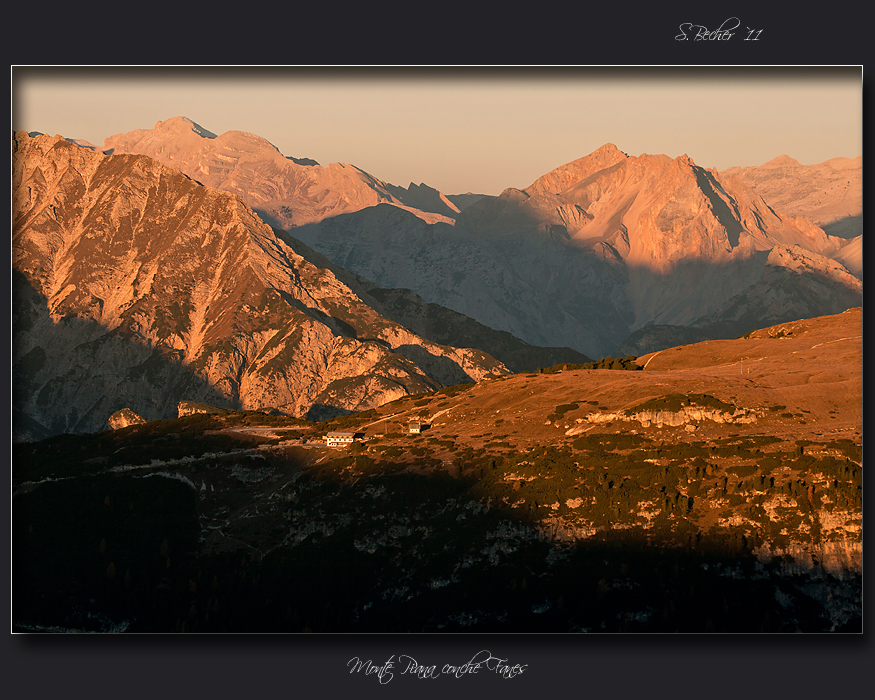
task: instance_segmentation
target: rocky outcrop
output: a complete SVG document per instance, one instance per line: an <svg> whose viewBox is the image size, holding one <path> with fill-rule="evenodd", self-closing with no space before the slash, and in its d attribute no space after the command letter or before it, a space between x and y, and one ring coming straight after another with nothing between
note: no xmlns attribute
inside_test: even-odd
<svg viewBox="0 0 875 700"><path fill-rule="evenodd" d="M234 195L211 189L146 156L110 155L79 147L61 138L15 132L13 165L13 364L22 368L17 378L16 407L54 432L102 430L109 415L126 405L148 420L173 416L181 399L253 410L272 406L289 415L303 416L312 411L322 415L373 407L402 396L509 372L503 365L481 351L436 345L379 315L330 272L305 261Z"/></svg>
<svg viewBox="0 0 875 700"><path fill-rule="evenodd" d="M143 424L147 421L129 408L123 408L111 415L107 421L107 428L111 430L116 430L127 427L131 425Z"/></svg>
<svg viewBox="0 0 875 700"><path fill-rule="evenodd" d="M630 422L639 422L642 428L654 427L658 428L683 426L704 421L710 421L720 424L747 424L756 422L758 415L763 415L762 411L743 408L737 408L731 412L719 409L691 405L685 406L678 411L660 410L644 410L631 413L622 412L600 413L591 413L577 420L578 426L566 430L566 435L571 436L586 431L587 427L579 424L584 423L593 424L605 424L617 421Z"/></svg>
<svg viewBox="0 0 875 700"><path fill-rule="evenodd" d="M846 578L850 575L862 573L862 543L858 537L836 542L820 542L816 543L793 541L783 546L767 542L753 552L761 562L768 563L777 557L781 559L781 572L787 576L821 573L829 574L839 579Z"/></svg>
<svg viewBox="0 0 875 700"><path fill-rule="evenodd" d="M223 413L227 410L210 404L191 401L180 401L177 410L179 419L180 418L196 414L218 414Z"/></svg>

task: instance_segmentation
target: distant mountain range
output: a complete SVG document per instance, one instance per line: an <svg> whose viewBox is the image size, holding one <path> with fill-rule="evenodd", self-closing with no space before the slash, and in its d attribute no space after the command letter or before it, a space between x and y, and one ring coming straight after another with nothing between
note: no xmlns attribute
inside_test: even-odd
<svg viewBox="0 0 875 700"><path fill-rule="evenodd" d="M14 358L16 414L53 432L100 428L112 412L127 407L148 419L165 416L180 398L314 416L371 407L399 396L507 372L612 355L641 354L688 342L739 335L767 325L839 312L862 303L862 235L845 237L862 208L855 196L861 160L835 159L819 166L802 166L786 156L754 169L707 170L685 156L627 155L611 143L549 172L522 190L509 188L500 195L445 195L424 184L398 187L345 163L322 166L310 158L286 156L263 138L239 130L218 135L182 116L146 129L108 137L102 147L68 138L16 133L13 176ZM823 189L818 197L805 193L808 181ZM830 227L844 235L829 235L808 216Z"/></svg>
<svg viewBox="0 0 875 700"><path fill-rule="evenodd" d="M803 165L789 156L782 155L759 166L751 167L733 167L720 172L721 177L736 177L752 188L776 209L794 216L805 216L829 234L845 238L853 238L862 234L862 156L854 158L838 157L813 165Z"/></svg>

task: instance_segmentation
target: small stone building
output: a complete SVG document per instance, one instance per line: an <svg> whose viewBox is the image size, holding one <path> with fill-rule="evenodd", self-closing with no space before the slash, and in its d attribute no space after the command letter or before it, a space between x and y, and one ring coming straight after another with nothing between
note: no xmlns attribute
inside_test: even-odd
<svg viewBox="0 0 875 700"><path fill-rule="evenodd" d="M417 434L421 433L422 428L422 424L417 421L409 421L407 428L407 434Z"/></svg>

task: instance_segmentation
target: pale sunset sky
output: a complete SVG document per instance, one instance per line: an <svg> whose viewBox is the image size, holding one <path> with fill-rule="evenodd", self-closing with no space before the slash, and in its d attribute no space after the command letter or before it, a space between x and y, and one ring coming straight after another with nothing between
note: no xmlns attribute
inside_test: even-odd
<svg viewBox="0 0 875 700"><path fill-rule="evenodd" d="M153 128L158 121L184 115L217 135L230 130L248 131L267 139L285 155L356 165L379 179L401 186L423 182L448 194L471 192L497 195L507 187L525 188L541 175L610 142L629 155L651 154L686 155L705 168L758 165L784 153L804 164L862 155L862 67L721 68L600 67L508 68L394 68L154 67L80 68L12 67L12 128L59 135L101 145L106 137L127 131Z"/></svg>

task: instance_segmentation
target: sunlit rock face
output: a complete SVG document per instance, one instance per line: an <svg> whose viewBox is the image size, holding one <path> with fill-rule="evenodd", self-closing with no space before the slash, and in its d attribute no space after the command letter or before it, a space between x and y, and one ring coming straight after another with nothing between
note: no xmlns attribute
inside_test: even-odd
<svg viewBox="0 0 875 700"><path fill-rule="evenodd" d="M427 221L452 221L459 209L438 191L423 184L400 187L382 181L353 165L336 163L323 166L311 159L285 156L274 146L262 137L242 131L230 131L218 136L185 117L175 117L158 123L153 129L141 129L108 137L102 146L106 152L148 155L208 186L236 194L273 225L287 228L358 210L381 203L387 203L413 212Z"/></svg>
<svg viewBox="0 0 875 700"><path fill-rule="evenodd" d="M177 417L182 418L191 415L200 414L202 413L207 414L222 413L223 409L219 407L209 404L191 401L182 401L178 404L177 411Z"/></svg>
<svg viewBox="0 0 875 700"><path fill-rule="evenodd" d="M854 158L837 157L815 165L804 165L787 155L781 155L759 166L735 167L721 171L720 175L738 178L765 199L775 209L793 216L806 217L829 233L847 239L862 235L862 156Z"/></svg>
<svg viewBox="0 0 875 700"><path fill-rule="evenodd" d="M175 417L180 400L249 408L273 407L299 417L315 409L320 415L373 407L398 397L507 372L503 365L481 351L446 347L425 340L375 313L329 271L305 262L236 196L207 187L145 155L110 155L70 143L63 138L15 132L13 146L13 328L16 408L53 432L100 430L114 412L127 407L148 420Z"/></svg>
<svg viewBox="0 0 875 700"><path fill-rule="evenodd" d="M107 428L111 430L116 430L133 425L142 424L147 421L130 409L124 408L112 414L107 421Z"/></svg>
<svg viewBox="0 0 875 700"><path fill-rule="evenodd" d="M684 342L722 337L790 319L773 313L757 315L748 298L765 295L790 302L793 319L836 313L861 303L860 282L835 270L846 263L858 278L860 244L827 234L808 219L778 212L741 180L699 167L688 156L643 155L633 158L608 143L591 154L551 171L524 189L508 189L496 197L483 197L463 209L453 226L423 221L395 207L381 205L294 229L294 235L336 263L385 287L409 288L428 301L446 306L536 345L568 346L591 357L623 354L624 340L644 352L670 346L674 337L690 338ZM806 258L804 274L795 258Z"/></svg>
<svg viewBox="0 0 875 700"><path fill-rule="evenodd" d="M855 158L838 157L813 165L804 165L787 155L782 155L760 166L730 168L721 172L720 176L728 179L732 178L744 183L767 201L771 207L792 217L805 217L835 238L828 254L859 279L863 278L862 233L862 156Z"/></svg>

